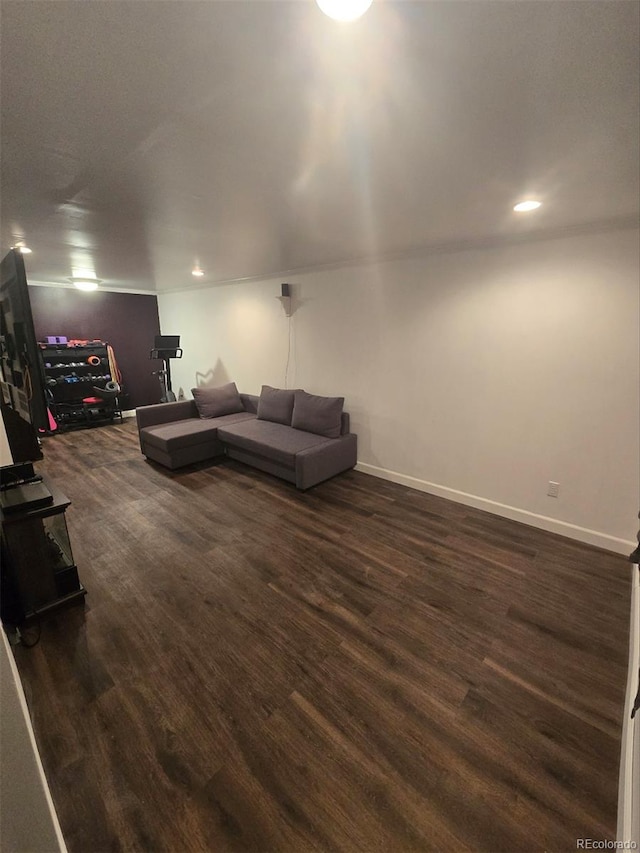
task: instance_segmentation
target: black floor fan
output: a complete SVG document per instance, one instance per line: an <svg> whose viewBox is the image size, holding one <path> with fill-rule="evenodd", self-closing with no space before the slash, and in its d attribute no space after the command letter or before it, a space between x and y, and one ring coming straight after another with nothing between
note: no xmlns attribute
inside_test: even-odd
<svg viewBox="0 0 640 853"><path fill-rule="evenodd" d="M180 343L180 336L174 335L169 336L157 335L154 341L154 346L150 353L150 359L161 359L163 362L163 368L157 371L153 371L151 375L157 375L159 379L162 391L161 402L175 402L176 398L171 385L171 379L170 360L173 358L182 358L182 350L179 345Z"/></svg>

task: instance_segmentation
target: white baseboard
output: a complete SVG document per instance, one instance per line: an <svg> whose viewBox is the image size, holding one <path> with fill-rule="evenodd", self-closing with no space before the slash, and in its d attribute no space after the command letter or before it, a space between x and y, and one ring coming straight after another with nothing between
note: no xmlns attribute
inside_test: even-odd
<svg viewBox="0 0 640 853"><path fill-rule="evenodd" d="M357 471L470 506L507 518L614 552L627 555L637 546L636 542L614 537L604 533L582 527L474 495L365 463L359 462L356 466Z"/></svg>
<svg viewBox="0 0 640 853"><path fill-rule="evenodd" d="M136 410L125 410L123 411L122 412L122 417L125 418L131 418L136 416Z"/></svg>

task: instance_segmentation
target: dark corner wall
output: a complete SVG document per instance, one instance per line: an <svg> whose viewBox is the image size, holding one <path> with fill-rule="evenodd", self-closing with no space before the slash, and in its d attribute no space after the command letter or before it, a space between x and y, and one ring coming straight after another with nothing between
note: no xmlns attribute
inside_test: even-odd
<svg viewBox="0 0 640 853"><path fill-rule="evenodd" d="M155 336L160 333L157 300L155 295L128 294L102 291L82 292L68 288L29 286L29 293L37 341L44 341L47 336L65 336L69 339L99 339L112 345L122 376L125 396L122 402L124 409L160 402L161 391L157 377L150 375L163 364L149 359Z"/></svg>

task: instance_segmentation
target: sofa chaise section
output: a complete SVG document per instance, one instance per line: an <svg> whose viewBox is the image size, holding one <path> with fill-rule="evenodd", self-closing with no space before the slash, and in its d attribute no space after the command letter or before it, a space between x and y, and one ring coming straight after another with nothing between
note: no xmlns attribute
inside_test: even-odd
<svg viewBox="0 0 640 853"><path fill-rule="evenodd" d="M200 418L196 405L194 400L159 404L137 408L136 414L141 450L144 455L170 469L174 469L210 459L224 454L224 447L218 437L218 426L255 418L255 408L214 418Z"/></svg>

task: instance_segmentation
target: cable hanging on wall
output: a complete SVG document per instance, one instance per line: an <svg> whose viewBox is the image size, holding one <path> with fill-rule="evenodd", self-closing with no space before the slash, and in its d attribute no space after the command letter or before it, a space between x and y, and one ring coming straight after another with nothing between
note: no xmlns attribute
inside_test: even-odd
<svg viewBox="0 0 640 853"><path fill-rule="evenodd" d="M287 356L285 369L284 388L287 389L288 387L288 376L290 360L291 353L292 335L292 317L290 313L288 316L288 339Z"/></svg>
<svg viewBox="0 0 640 853"><path fill-rule="evenodd" d="M287 283L281 283L281 295L279 299L285 311L285 314L288 319L288 330L287 353L284 378L284 388L288 389L288 375L291 355L292 341L292 322L291 295L291 286Z"/></svg>

